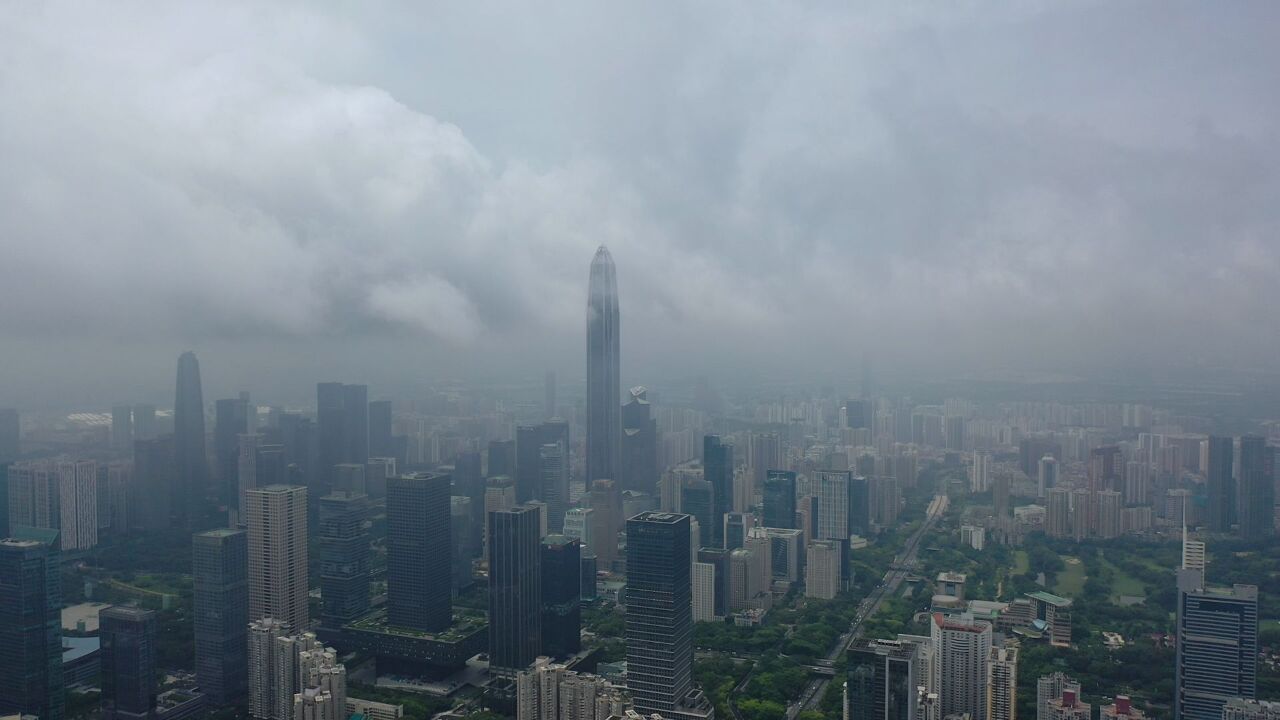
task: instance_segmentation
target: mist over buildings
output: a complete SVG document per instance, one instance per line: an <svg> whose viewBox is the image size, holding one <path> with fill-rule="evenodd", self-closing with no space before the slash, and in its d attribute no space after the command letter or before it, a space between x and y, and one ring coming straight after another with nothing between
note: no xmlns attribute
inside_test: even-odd
<svg viewBox="0 0 1280 720"><path fill-rule="evenodd" d="M396 9L278 4L13 4L0 9L0 288L0 386L16 405L170 395L173 357L195 349L215 397L236 387L296 385L301 398L317 379L342 376L402 387L445 377L539 377L547 366L581 379L588 263L601 243L614 255L623 320L622 380L735 372L855 376L866 354L885 372L906 368L939 374L1121 367L1270 367L1280 347L1273 310L1280 301L1280 87L1274 82L1280 7L1269 3L1075 3L1059 6L976 2L934 7L703 3L688 7L403 5Z"/></svg>

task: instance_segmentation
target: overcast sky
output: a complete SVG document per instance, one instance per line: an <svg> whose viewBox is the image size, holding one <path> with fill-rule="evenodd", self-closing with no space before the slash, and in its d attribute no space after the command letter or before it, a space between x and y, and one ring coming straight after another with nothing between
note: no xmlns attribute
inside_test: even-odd
<svg viewBox="0 0 1280 720"><path fill-rule="evenodd" d="M104 403L171 389L177 353L196 349L210 395L332 378L408 384L442 376L559 369L566 383L582 376L587 268L597 244L608 244L618 265L626 380L729 367L800 373L855 368L866 351L882 366L1055 368L1213 363L1273 366L1280 348L1280 42L1280 3L1264 2L633 3L404 3L399 9L355 3L5 3L0 6L0 324L0 403L32 404L45 395Z"/></svg>

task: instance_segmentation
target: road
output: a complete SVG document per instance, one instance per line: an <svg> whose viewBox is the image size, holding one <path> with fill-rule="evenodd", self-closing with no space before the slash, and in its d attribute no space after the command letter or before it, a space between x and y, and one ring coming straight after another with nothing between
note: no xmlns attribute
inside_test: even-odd
<svg viewBox="0 0 1280 720"><path fill-rule="evenodd" d="M925 521L909 538L890 566L881 583L859 606L858 611L848 630L838 638L827 655L825 660L833 662L862 634L864 621L876 613L885 599L895 595L904 579L915 568L921 539L945 512L948 503L945 495L936 495L928 507ZM811 680L798 700L787 707L787 720L793 720L801 712L815 706L821 699L830 680L825 678L816 678Z"/></svg>

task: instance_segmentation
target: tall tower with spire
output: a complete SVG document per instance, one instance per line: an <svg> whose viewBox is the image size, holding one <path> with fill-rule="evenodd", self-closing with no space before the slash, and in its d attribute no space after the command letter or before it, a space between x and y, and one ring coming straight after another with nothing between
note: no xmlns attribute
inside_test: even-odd
<svg viewBox="0 0 1280 720"><path fill-rule="evenodd" d="M621 449L620 353L620 328L615 266L607 247L599 246L590 267L587 315L587 359L586 478L588 485L597 479L616 479Z"/></svg>
<svg viewBox="0 0 1280 720"><path fill-rule="evenodd" d="M199 364L195 354L189 351L179 356L174 409L174 449L178 480L172 505L184 525L192 526L197 521L200 503L208 485L208 468L206 454L205 420Z"/></svg>

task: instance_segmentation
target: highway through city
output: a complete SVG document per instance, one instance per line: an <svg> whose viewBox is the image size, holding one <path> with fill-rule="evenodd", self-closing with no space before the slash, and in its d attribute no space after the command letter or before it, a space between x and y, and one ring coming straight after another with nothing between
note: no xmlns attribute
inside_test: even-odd
<svg viewBox="0 0 1280 720"><path fill-rule="evenodd" d="M935 495L926 512L926 519L909 538L890 566L881 583L861 604L849 628L833 645L826 657L827 663L833 663L853 643L861 637L864 621L876 613L885 599L895 595L903 581L915 569L921 539L945 512L948 504L946 495ZM794 720L801 711L814 708L821 700L831 679L819 677L812 679L799 698L787 707L787 720Z"/></svg>

